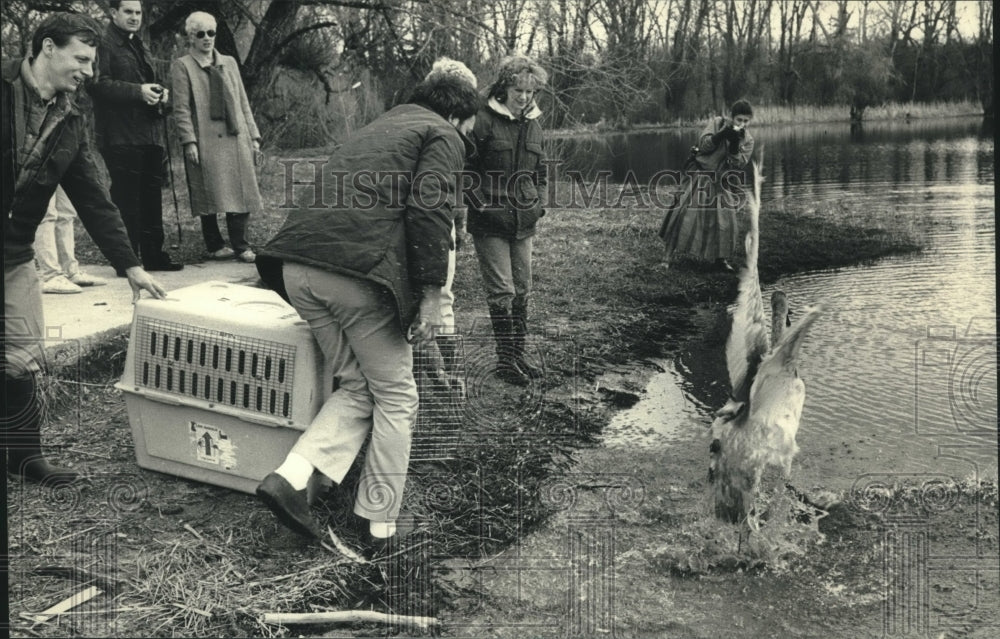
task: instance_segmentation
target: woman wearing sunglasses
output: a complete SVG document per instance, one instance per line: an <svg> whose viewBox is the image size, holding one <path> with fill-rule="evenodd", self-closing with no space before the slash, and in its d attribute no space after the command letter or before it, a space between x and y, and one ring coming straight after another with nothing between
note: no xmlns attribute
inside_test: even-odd
<svg viewBox="0 0 1000 639"><path fill-rule="evenodd" d="M194 12L188 16L185 27L188 38L188 54L174 61L171 71L175 105L174 114L184 154L192 213L200 218L208 259L235 259L254 263L255 255L246 238L248 214L260 212L263 208L256 177L254 158L260 149L260 135L254 120L235 59L215 51L216 19L207 12ZM216 215L225 212L231 248L225 246Z"/></svg>

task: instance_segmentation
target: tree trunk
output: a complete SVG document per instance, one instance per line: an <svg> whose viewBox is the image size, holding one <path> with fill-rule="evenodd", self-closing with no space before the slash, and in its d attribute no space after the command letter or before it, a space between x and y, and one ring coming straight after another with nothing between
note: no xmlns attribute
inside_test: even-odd
<svg viewBox="0 0 1000 639"><path fill-rule="evenodd" d="M267 86L279 58L278 45L294 26L300 6L293 0L273 0L267 9L257 29L243 65L243 80L250 104L255 104L261 93Z"/></svg>

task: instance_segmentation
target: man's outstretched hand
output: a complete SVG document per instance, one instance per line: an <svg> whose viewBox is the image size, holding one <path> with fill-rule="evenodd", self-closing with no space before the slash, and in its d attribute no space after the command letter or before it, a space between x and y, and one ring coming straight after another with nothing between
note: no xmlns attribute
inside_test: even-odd
<svg viewBox="0 0 1000 639"><path fill-rule="evenodd" d="M133 304L139 300L141 290L147 290L155 299L164 299L166 296L166 292L158 282L147 272L141 266L135 266L126 269L126 275L130 286L133 292Z"/></svg>

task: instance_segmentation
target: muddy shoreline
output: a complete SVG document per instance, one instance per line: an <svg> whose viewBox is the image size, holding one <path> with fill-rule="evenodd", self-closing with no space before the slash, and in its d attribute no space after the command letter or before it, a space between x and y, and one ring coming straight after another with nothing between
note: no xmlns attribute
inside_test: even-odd
<svg viewBox="0 0 1000 639"><path fill-rule="evenodd" d="M652 447L631 444L627 436L612 444L578 449L568 470L554 479L559 493L552 518L496 556L459 564L446 578L475 584L476 596L458 600L448 627L460 637L626 637L709 638L736 631L746 637L883 637L887 634L989 638L1000 623L1000 583L996 550L998 531L996 476L974 485L959 480L944 487L919 483L895 486L854 486L852 491L826 491L822 467L832 464L841 473L858 475L880 464L872 458L877 439L849 441L831 432L821 450L809 450L797 461L792 480L803 492L835 500L819 520L781 534L790 552L773 561L754 560L708 511L707 444L704 410L701 418L670 419L668 443ZM586 401L602 418L601 441L611 421L646 401L650 381L664 376L664 364L697 362L700 375L726 375L722 354L728 322L723 303L707 302L664 307L662 325L645 327L644 335L663 331L664 340L637 339L629 363L608 364L594 381ZM726 400L724 383L694 399L704 408L718 406ZM625 428L648 426L659 417L648 411ZM932 570L936 557L948 558L957 571Z"/></svg>

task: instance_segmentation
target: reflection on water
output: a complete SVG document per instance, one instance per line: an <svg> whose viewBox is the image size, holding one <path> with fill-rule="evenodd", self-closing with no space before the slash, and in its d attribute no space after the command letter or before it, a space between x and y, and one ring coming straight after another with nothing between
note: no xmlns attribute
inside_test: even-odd
<svg viewBox="0 0 1000 639"><path fill-rule="evenodd" d="M682 441L704 434L705 428L702 418L711 408L700 401L698 394L687 389L685 376L669 362L663 361L664 372L654 375L646 387L644 395L639 402L627 410L617 413L605 431L605 443L614 446L626 445L635 447L658 446L670 442Z"/></svg>
<svg viewBox="0 0 1000 639"><path fill-rule="evenodd" d="M903 125L869 130L861 139L845 131L785 131L772 143L768 128L758 133L767 143L764 199L781 197L810 201L842 199L857 207L893 205L913 215L929 249L918 255L885 259L874 265L792 275L764 291L766 297L774 287L785 291L794 307L824 301L828 309L805 341L800 358L800 373L807 384L807 400L798 440L803 452L800 462L809 474L839 488L847 488L855 476L873 470L918 473L946 469L959 475L995 476L997 464L996 266L993 139L980 137L977 123L949 122L899 131ZM680 411L680 419L704 429L712 410L725 399L725 384L704 382L692 369L706 369L683 359L657 383L674 383L670 393L684 392L693 410ZM624 434L620 423L608 431L611 446ZM852 452L829 451L831 441ZM679 404L675 399L662 406L665 411ZM659 446L655 436L643 441Z"/></svg>
<svg viewBox="0 0 1000 639"><path fill-rule="evenodd" d="M922 178L926 181L965 173L966 166L956 166L958 160L975 163L977 180L993 183L992 143L980 148L980 141L993 141L993 129L978 118L953 118L942 120L866 123L853 134L849 123L825 123L755 127L758 151L763 145L765 160L764 173L771 185L793 185L868 182L874 179L888 179L898 184ZM550 141L549 156L561 160L559 167L562 171L580 171L591 178L599 170L610 171L613 182L624 182L629 171L641 182L647 182L658 170L681 169L692 145L696 143L701 128L681 128L654 132L575 136ZM952 146L957 139L967 140L965 144L979 148L975 154Z"/></svg>

